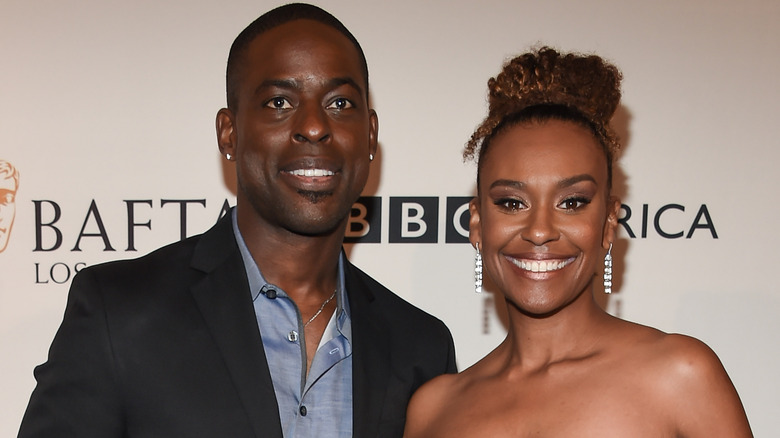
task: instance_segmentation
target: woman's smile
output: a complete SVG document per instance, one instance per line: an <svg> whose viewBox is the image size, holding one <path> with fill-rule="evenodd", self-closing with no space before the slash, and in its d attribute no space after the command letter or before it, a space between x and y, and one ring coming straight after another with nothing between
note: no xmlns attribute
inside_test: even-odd
<svg viewBox="0 0 780 438"><path fill-rule="evenodd" d="M569 265L576 258L572 257L563 259L546 259L542 260L532 259L521 259L508 256L505 256L510 262L522 270L537 273L551 272L560 270Z"/></svg>

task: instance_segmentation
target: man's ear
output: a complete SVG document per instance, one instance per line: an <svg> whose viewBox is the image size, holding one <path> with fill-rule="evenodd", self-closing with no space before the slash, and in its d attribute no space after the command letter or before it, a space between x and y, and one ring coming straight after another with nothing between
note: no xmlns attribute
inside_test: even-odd
<svg viewBox="0 0 780 438"><path fill-rule="evenodd" d="M234 113L229 109L223 108L218 111L216 118L216 130L218 147L221 154L226 156L228 154L234 157L236 156L236 144L234 124Z"/></svg>
<svg viewBox="0 0 780 438"><path fill-rule="evenodd" d="M620 198L614 196L610 196L607 207L607 218L604 226L602 246L604 249L608 249L611 243L615 240L617 231L618 221L618 215L621 204Z"/></svg>
<svg viewBox="0 0 780 438"><path fill-rule="evenodd" d="M480 215L479 198L475 196L469 203L470 220L469 218L469 239L472 245L476 250L480 251L482 239L481 236L481 219Z"/></svg>
<svg viewBox="0 0 780 438"><path fill-rule="evenodd" d="M370 108L369 113L369 153L371 157L375 157L376 155L378 144L378 132L379 128L378 117L376 111Z"/></svg>

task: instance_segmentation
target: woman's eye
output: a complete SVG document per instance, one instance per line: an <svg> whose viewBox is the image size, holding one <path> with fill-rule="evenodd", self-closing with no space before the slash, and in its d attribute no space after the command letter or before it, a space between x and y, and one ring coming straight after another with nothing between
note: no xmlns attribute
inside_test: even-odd
<svg viewBox="0 0 780 438"><path fill-rule="evenodd" d="M567 198L560 204L561 208L569 211L573 211L578 210L590 203L590 199L579 197L573 198Z"/></svg>
<svg viewBox="0 0 780 438"><path fill-rule="evenodd" d="M500 199L495 201L494 203L503 209L510 211L517 211L523 209L525 206L522 201L516 199L512 199L509 198L505 199Z"/></svg>
<svg viewBox="0 0 780 438"><path fill-rule="evenodd" d="M352 108L353 106L352 102L345 98L337 98L331 103L326 107L329 109L336 109L340 110L345 109Z"/></svg>
<svg viewBox="0 0 780 438"><path fill-rule="evenodd" d="M275 97L267 102L266 106L275 109L289 109L293 107L288 100L282 97Z"/></svg>

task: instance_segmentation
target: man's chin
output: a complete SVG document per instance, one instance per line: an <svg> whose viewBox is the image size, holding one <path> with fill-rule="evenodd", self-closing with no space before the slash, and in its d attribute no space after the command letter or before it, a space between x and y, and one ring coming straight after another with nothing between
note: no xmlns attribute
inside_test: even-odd
<svg viewBox="0 0 780 438"><path fill-rule="evenodd" d="M329 235L343 231L346 220L350 213L352 203L337 203L331 193L315 192L300 193L306 201L298 203L294 213L288 216L289 230L302 235L307 235L312 237Z"/></svg>
<svg viewBox="0 0 780 438"><path fill-rule="evenodd" d="M343 227L341 220L337 221L329 222L324 219L314 219L306 221L300 221L295 224L291 224L288 228L289 231L302 236L315 237L322 237L329 236L341 231Z"/></svg>
<svg viewBox="0 0 780 438"><path fill-rule="evenodd" d="M298 194L305 198L314 205L333 195L333 191L314 191L298 190Z"/></svg>

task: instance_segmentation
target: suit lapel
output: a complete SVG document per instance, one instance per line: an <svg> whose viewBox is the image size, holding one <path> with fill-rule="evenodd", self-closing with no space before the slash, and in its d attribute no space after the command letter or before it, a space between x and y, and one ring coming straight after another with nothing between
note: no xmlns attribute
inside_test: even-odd
<svg viewBox="0 0 780 438"><path fill-rule="evenodd" d="M281 427L275 395L256 319L243 263L233 235L230 214L227 214L216 226L202 236L193 256L192 267L206 273L202 280L192 287L192 294L223 357L257 437L282 437Z"/></svg>
<svg viewBox="0 0 780 438"><path fill-rule="evenodd" d="M352 325L353 353L353 435L361 437L377 436L379 432L378 428L382 415L387 385L391 373L390 342L388 335L387 322L373 308L373 290L362 280L360 271L347 261L345 265L345 279L347 292L349 297Z"/></svg>

